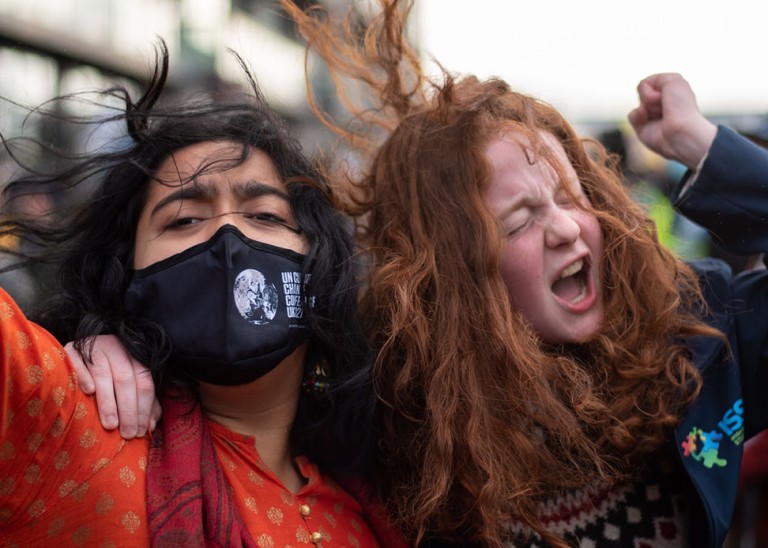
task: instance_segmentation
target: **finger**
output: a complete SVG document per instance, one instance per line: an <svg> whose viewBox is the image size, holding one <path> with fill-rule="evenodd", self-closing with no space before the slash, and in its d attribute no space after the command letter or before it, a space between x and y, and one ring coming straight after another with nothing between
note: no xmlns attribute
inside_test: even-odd
<svg viewBox="0 0 768 548"><path fill-rule="evenodd" d="M111 347L104 352L108 352L108 365L113 385L113 393L116 403L120 433L123 438L130 439L136 437L139 432L137 383L134 366L131 359L121 347Z"/></svg>
<svg viewBox="0 0 768 548"><path fill-rule="evenodd" d="M651 77L642 81L638 86L638 94L640 101L642 107L647 111L648 119L656 119L662 116L662 94L660 88L658 87L659 79L655 77Z"/></svg>
<svg viewBox="0 0 768 548"><path fill-rule="evenodd" d="M131 362L136 380L137 404L137 426L138 424L137 436L142 436L153 429L152 422L153 414L155 411L155 386L150 372L151 371L131 358ZM158 416L155 420L155 425L159 418ZM157 406L159 411L159 402Z"/></svg>
<svg viewBox="0 0 768 548"><path fill-rule="evenodd" d="M648 114L646 109L642 107L637 107L631 111L628 115L628 119L633 128L637 129L648 121Z"/></svg>
<svg viewBox="0 0 768 548"><path fill-rule="evenodd" d="M95 350L91 357L90 372L95 384L95 393L100 420L104 429L111 430L117 427L119 423L112 376L108 360L102 352Z"/></svg>
<svg viewBox="0 0 768 548"><path fill-rule="evenodd" d="M643 79L638 85L638 93L660 93L663 87L669 84L682 80L682 77L676 73L657 73Z"/></svg>
<svg viewBox="0 0 768 548"><path fill-rule="evenodd" d="M74 347L74 343L70 342L63 347L67 356L72 364L80 389L86 394L93 394L95 390L95 385L92 376L80 354Z"/></svg>
<svg viewBox="0 0 768 548"><path fill-rule="evenodd" d="M162 416L162 409L158 399L154 398L153 400L151 417L150 420L150 433L156 429L157 424L160 420Z"/></svg>
<svg viewBox="0 0 768 548"><path fill-rule="evenodd" d="M645 79L640 82L637 87L637 93L642 102L657 100L660 93L658 83L658 75L656 75Z"/></svg>

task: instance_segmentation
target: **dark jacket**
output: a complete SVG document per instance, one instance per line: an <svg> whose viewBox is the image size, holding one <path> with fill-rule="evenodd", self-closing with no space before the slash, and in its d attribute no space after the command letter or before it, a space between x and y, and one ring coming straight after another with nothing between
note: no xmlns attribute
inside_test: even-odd
<svg viewBox="0 0 768 548"><path fill-rule="evenodd" d="M694 487L700 505L691 510L700 516L692 517L693 546L722 546L731 520L737 492L743 441L768 426L768 399L764 394L768 389L768 274L765 270L746 272L732 278L729 267L722 261L708 259L692 263L701 278L709 310L706 315L710 324L726 333L729 347L714 338L695 340L691 346L695 362L705 380L701 395L687 411L674 436L676 452ZM701 171L681 196L681 191L691 174L687 174L674 197L676 207L685 215L712 232L729 251L744 254L758 253L768 249L768 153L727 128L721 127ZM696 527L702 522L707 524L706 530Z"/></svg>

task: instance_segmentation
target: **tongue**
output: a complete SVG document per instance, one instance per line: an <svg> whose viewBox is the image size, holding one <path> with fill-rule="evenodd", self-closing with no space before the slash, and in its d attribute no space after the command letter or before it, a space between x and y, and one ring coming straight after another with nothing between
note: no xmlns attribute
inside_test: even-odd
<svg viewBox="0 0 768 548"><path fill-rule="evenodd" d="M564 300L571 301L578 297L582 292L583 286L580 280L577 276L570 276L557 280L552 286L552 290L555 295Z"/></svg>

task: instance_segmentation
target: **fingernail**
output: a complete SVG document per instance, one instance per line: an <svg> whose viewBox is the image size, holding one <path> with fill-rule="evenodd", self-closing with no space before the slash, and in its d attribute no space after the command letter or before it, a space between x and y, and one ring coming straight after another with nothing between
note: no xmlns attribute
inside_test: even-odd
<svg viewBox="0 0 768 548"><path fill-rule="evenodd" d="M108 415L103 417L102 424L104 428L110 430L116 428L118 425L118 421L116 416L112 415Z"/></svg>
<svg viewBox="0 0 768 548"><path fill-rule="evenodd" d="M156 420L152 419L150 421L150 432L152 432L156 429L157 423L156 425Z"/></svg>

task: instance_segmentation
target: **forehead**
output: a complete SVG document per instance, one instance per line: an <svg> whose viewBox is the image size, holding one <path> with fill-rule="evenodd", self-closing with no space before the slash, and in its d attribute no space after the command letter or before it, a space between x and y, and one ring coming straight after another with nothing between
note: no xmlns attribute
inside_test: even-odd
<svg viewBox="0 0 768 548"><path fill-rule="evenodd" d="M222 184L257 182L273 186L285 192L286 187L281 178L274 163L269 155L259 149L251 147L247 148L247 157L241 161L244 150L244 145L231 141L217 142L211 141L194 144L176 151L162 161L150 182L147 197L148 203L189 184L218 187Z"/></svg>
<svg viewBox="0 0 768 548"><path fill-rule="evenodd" d="M570 165L563 147L559 140L554 135L540 130L533 140L527 135L519 131L512 130L497 134L486 143L484 150L485 155L494 171L509 170L525 170L533 166L558 165L561 169Z"/></svg>
<svg viewBox="0 0 768 548"><path fill-rule="evenodd" d="M559 181L563 179L571 183L577 180L575 171L569 162L563 146L555 136L546 132L540 132L533 143L527 135L517 131L507 131L494 137L487 142L484 148L484 155L488 162L491 170L489 191L493 192L494 186L501 184L516 186L524 183L548 187L559 185Z"/></svg>
<svg viewBox="0 0 768 548"><path fill-rule="evenodd" d="M250 174L255 178L279 179L276 166L270 157L264 152L258 149L230 141L216 142L211 141L199 143L183 148L174 152L162 161L155 173L154 179L162 183L170 184L177 183L184 183L199 177L210 177L219 175L232 176ZM241 161L244 149L247 153L247 157Z"/></svg>

